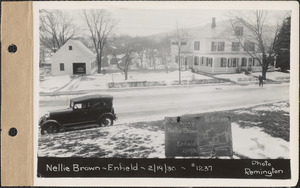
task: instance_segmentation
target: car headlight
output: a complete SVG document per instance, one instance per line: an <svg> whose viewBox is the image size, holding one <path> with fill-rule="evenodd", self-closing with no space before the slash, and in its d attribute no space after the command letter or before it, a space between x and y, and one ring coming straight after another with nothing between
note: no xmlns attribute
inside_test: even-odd
<svg viewBox="0 0 300 188"><path fill-rule="evenodd" d="M50 113L48 111L45 115L45 118L49 118L50 117Z"/></svg>

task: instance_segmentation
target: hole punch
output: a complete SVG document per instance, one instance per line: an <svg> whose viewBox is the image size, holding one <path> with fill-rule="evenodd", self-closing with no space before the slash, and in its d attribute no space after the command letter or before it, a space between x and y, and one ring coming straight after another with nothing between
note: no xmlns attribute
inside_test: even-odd
<svg viewBox="0 0 300 188"><path fill-rule="evenodd" d="M9 51L7 52L14 53L17 51L17 46L15 44L11 44L12 45L9 45L8 50Z"/></svg>
<svg viewBox="0 0 300 188"><path fill-rule="evenodd" d="M177 122L179 123L181 119L181 117L177 117Z"/></svg>
<svg viewBox="0 0 300 188"><path fill-rule="evenodd" d="M10 128L9 132L8 133L9 135L13 137L17 135L17 131L18 132L16 128Z"/></svg>

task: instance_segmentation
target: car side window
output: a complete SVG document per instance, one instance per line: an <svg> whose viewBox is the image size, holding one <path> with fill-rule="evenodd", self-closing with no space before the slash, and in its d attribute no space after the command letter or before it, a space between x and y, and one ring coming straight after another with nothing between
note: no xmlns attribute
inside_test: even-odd
<svg viewBox="0 0 300 188"><path fill-rule="evenodd" d="M75 103L74 108L75 109L82 109L82 103Z"/></svg>
<svg viewBox="0 0 300 188"><path fill-rule="evenodd" d="M88 102L83 102L85 103L77 103L74 105L74 109L88 109L90 106Z"/></svg>

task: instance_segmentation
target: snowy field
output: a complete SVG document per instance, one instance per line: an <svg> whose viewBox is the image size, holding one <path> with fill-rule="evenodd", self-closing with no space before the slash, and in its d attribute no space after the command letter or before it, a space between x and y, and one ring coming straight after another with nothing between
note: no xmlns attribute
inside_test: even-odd
<svg viewBox="0 0 300 188"><path fill-rule="evenodd" d="M45 80L39 82L39 92L53 92L60 89L61 88L67 85L71 81L71 77L68 75L64 75L64 76L46 77L45 76Z"/></svg>
<svg viewBox="0 0 300 188"><path fill-rule="evenodd" d="M132 82L137 81L141 82L146 81L151 82L155 81L160 82L164 81L168 85L172 85L172 83L178 81L178 71L168 72L168 74L164 72L158 73L145 73L129 72L128 79L126 82L124 79L124 74L118 73L102 74L98 74L76 77L72 78L69 76L63 76L45 77L45 80L40 82L39 92L45 93L58 92L65 92L95 90L103 90L108 89L108 83L112 83ZM239 74L225 74L215 75L216 78L228 79L235 82L240 83L245 83L251 84L259 82L256 77L262 73L254 73L250 75L246 75L243 73ZM181 71L181 81L204 80L213 80L213 78L206 76L198 74L193 73L189 71ZM288 73L276 72L267 72L267 78L276 81L288 81L290 76Z"/></svg>
<svg viewBox="0 0 300 188"><path fill-rule="evenodd" d="M215 75L215 77L224 79L228 79L235 82L249 82L247 83L251 82L252 83L257 82L257 78L256 78L252 76L246 75L243 73L239 73L237 74L223 74Z"/></svg>
<svg viewBox="0 0 300 188"><path fill-rule="evenodd" d="M279 72L275 71L276 72L267 72L267 79L269 79L275 81L289 81L290 79L290 73ZM256 73L252 73L253 76L258 76L262 74L258 72L257 72Z"/></svg>
<svg viewBox="0 0 300 188"><path fill-rule="evenodd" d="M164 140L165 136L163 128L164 120L157 121L125 123L120 122L113 126L66 132L50 135L39 135L38 156L57 157L97 157L110 158L114 157L127 158L165 158L164 151ZM231 114L232 118L232 129L234 158L271 159L283 158L288 159L290 151L289 141L289 122L285 120L289 119L289 106L288 102L284 101L265 105L259 105L254 107L217 112L222 114L227 113ZM283 123L276 125L278 119L282 119Z"/></svg>
<svg viewBox="0 0 300 188"><path fill-rule="evenodd" d="M260 73L262 72L256 72L248 75L246 75L243 73L227 74L223 74L215 75L215 77L219 78L228 79L235 82L242 83L246 82L251 83L257 83L258 81L257 77L262 74ZM276 72L267 72L267 79L275 81L289 81L290 79L290 74L288 73L278 72L274 71Z"/></svg>
<svg viewBox="0 0 300 188"><path fill-rule="evenodd" d="M124 74L119 73L101 74L88 75L88 76L75 77L74 79L71 79L70 76L62 76L46 77L45 81L40 81L40 92L45 92L45 93L49 92L58 91L73 91L92 90L96 90L107 89L107 83L114 82L114 83L136 81L165 81L168 85L175 81L177 81L179 76L177 71L173 71L168 73L168 74L164 72L160 73L131 73L129 72L128 76L128 80L123 79L125 78ZM181 80L200 80L202 79L211 80L213 78L193 73L189 71L181 71ZM65 86L68 82L69 84Z"/></svg>

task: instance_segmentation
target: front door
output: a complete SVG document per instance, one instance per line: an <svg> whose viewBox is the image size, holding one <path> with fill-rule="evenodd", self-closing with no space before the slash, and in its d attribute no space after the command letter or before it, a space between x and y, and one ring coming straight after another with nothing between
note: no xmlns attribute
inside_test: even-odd
<svg viewBox="0 0 300 188"><path fill-rule="evenodd" d="M73 74L76 74L74 75L79 74L86 74L86 64L84 63L73 63Z"/></svg>

